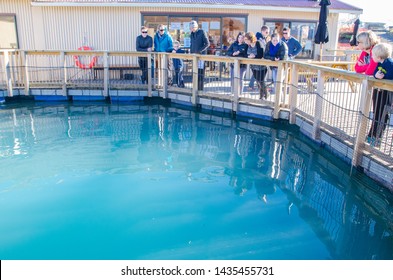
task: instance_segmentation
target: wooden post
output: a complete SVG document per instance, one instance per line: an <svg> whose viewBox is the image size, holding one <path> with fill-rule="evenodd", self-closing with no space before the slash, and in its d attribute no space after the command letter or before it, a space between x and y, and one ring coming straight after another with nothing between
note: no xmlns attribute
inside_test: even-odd
<svg viewBox="0 0 393 280"><path fill-rule="evenodd" d="M238 59L235 59L234 62L233 74L234 76L234 81L232 89L233 100L232 101L232 110L235 112L237 112L238 108L239 98L239 93L241 92L242 88L240 81L240 63Z"/></svg>
<svg viewBox="0 0 393 280"><path fill-rule="evenodd" d="M163 54L161 57L162 75L163 94L164 95L163 98L168 98L168 70L169 72L168 65L168 56L167 54Z"/></svg>
<svg viewBox="0 0 393 280"><path fill-rule="evenodd" d="M103 59L104 75L104 90L103 94L105 97L108 96L109 92L109 59L109 55L107 51L105 51L103 55Z"/></svg>
<svg viewBox="0 0 393 280"><path fill-rule="evenodd" d="M193 68L192 91L191 102L193 105L197 105L196 104L198 93L198 60L199 60L197 56L195 55L194 54L193 61L193 65L192 70Z"/></svg>
<svg viewBox="0 0 393 280"><path fill-rule="evenodd" d="M147 60L148 74L147 72L148 78L148 85L147 83L148 89L148 97L152 97L152 86L153 82L152 67L153 67L152 62L152 54L149 52L147 56Z"/></svg>
<svg viewBox="0 0 393 280"><path fill-rule="evenodd" d="M352 162L352 166L357 166L361 164L362 158L365 142L365 140L367 133L368 118L370 111L372 96L371 88L366 78L362 83L361 95L360 108L360 112L358 118L359 119L358 123L359 123L355 141Z"/></svg>
<svg viewBox="0 0 393 280"><path fill-rule="evenodd" d="M283 93L284 94L282 89L283 89L284 74L284 63L280 63L278 64L277 75L277 79L275 89L275 93L274 108L273 117L274 119L278 119L279 118L280 106L280 97Z"/></svg>
<svg viewBox="0 0 393 280"><path fill-rule="evenodd" d="M324 83L324 73L320 70L318 70L318 82L316 98L315 103L314 116L314 120L312 134L312 139L316 140L320 139L320 124L322 116L323 106Z"/></svg>
<svg viewBox="0 0 393 280"><path fill-rule="evenodd" d="M62 88L62 92L63 96L67 96L67 70L66 65L65 52L63 51L61 52L60 53L60 61L64 62L63 63L63 67L60 70L60 76L63 77Z"/></svg>
<svg viewBox="0 0 393 280"><path fill-rule="evenodd" d="M13 95L13 88L11 74L10 66L11 68L10 62L9 51L4 51L4 62L5 74L7 83L8 96L12 97Z"/></svg>
<svg viewBox="0 0 393 280"><path fill-rule="evenodd" d="M289 94L290 117L289 121L291 125L296 123L296 115L295 110L297 105L298 85L298 67L296 64L292 64L291 68L291 82Z"/></svg>
<svg viewBox="0 0 393 280"><path fill-rule="evenodd" d="M22 51L22 59L24 63L24 79L25 91L25 95L28 96L30 91L29 77L29 73L28 60L26 51Z"/></svg>

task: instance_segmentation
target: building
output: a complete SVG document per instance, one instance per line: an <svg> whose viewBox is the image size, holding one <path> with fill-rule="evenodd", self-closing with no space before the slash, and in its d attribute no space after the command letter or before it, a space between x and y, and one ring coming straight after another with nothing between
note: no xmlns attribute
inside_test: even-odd
<svg viewBox="0 0 393 280"><path fill-rule="evenodd" d="M192 20L197 20L208 33L211 44L215 52L224 50L228 45L228 37L236 37L238 31L260 31L260 27L264 24L279 32L285 27L291 27L293 36L297 37L303 46L309 46L311 41L315 49L313 39L317 25L320 7L317 0L206 0L64 0L1 0L0 5L0 29L2 33L0 40L0 49L49 50L74 50L82 46L88 46L96 50L121 51L135 51L135 39L139 34L141 25L148 26L150 35L154 35L156 28L159 24L165 24L173 38L179 40L183 46L187 47L189 34L188 23ZM336 0L331 0L329 19L330 42L324 48L331 49L336 48L338 37L338 19L340 13L360 14L363 10ZM299 56L305 58L312 58L316 52L305 51Z"/></svg>

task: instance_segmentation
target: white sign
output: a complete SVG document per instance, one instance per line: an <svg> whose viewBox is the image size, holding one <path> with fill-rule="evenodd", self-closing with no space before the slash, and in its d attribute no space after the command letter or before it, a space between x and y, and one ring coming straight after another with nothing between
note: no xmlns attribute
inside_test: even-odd
<svg viewBox="0 0 393 280"><path fill-rule="evenodd" d="M202 22L202 29L207 32L209 32L209 22Z"/></svg>
<svg viewBox="0 0 393 280"><path fill-rule="evenodd" d="M170 30L180 30L181 28L181 23L179 22L172 22L170 25Z"/></svg>
<svg viewBox="0 0 393 280"><path fill-rule="evenodd" d="M190 30L189 26L190 22L183 22L183 29L185 33L189 33L190 31Z"/></svg>
<svg viewBox="0 0 393 280"><path fill-rule="evenodd" d="M218 21L213 21L211 22L210 23L210 29L219 30L220 28L220 22Z"/></svg>

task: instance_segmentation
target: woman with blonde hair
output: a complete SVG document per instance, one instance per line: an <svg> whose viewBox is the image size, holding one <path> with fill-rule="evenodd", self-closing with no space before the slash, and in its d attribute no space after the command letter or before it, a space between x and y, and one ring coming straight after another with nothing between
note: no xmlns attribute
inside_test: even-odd
<svg viewBox="0 0 393 280"><path fill-rule="evenodd" d="M374 32L369 30L369 31L362 32L357 35L358 48L362 51L355 65L355 72L364 74L369 75L373 75L377 65L377 62L374 61L372 57L372 50L375 45L379 43L379 40L377 36Z"/></svg>

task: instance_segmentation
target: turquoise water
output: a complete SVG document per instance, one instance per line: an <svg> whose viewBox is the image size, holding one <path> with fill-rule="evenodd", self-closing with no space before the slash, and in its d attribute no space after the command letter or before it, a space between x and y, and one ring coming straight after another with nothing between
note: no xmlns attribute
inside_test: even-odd
<svg viewBox="0 0 393 280"><path fill-rule="evenodd" d="M283 123L257 125L254 121L238 121L222 116L153 104L120 105L108 104L85 105L25 103L7 103L0 108L0 259L288 259L393 259L393 197L372 180L356 172L351 175L349 166L307 140L293 128Z"/></svg>

